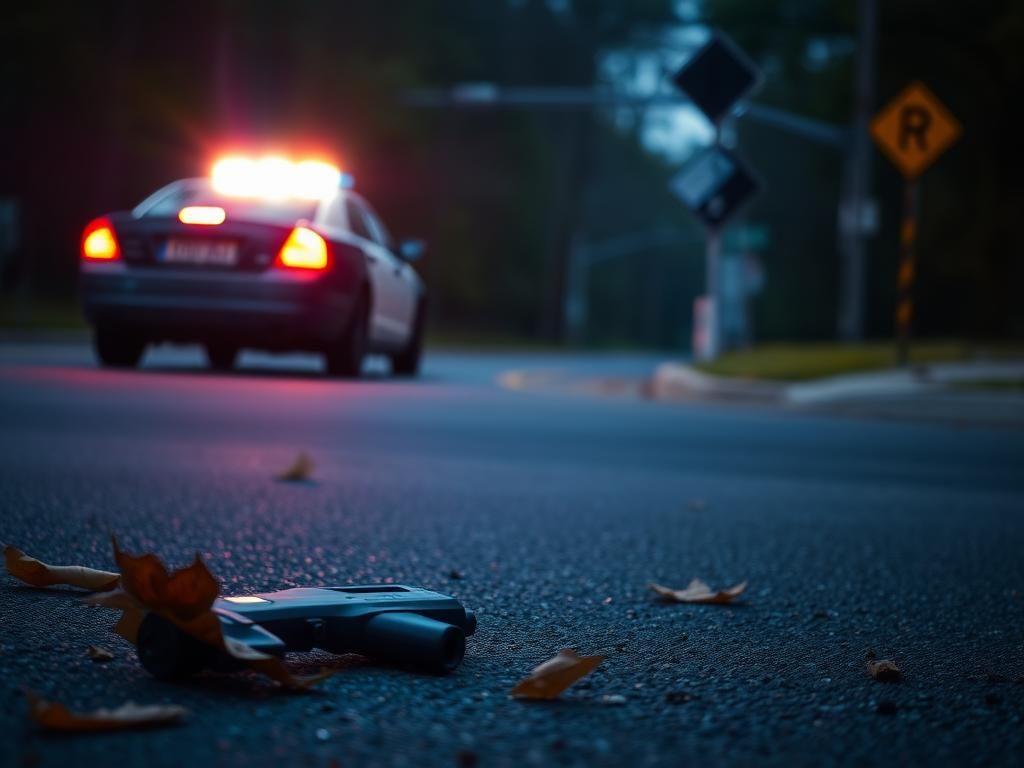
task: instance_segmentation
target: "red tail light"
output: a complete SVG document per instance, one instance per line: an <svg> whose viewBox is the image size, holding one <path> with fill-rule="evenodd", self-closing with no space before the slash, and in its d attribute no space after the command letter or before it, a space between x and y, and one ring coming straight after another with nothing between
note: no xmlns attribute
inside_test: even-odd
<svg viewBox="0 0 1024 768"><path fill-rule="evenodd" d="M314 270L323 270L328 267L329 259L327 244L321 236L309 228L302 226L297 226L292 231L282 247L278 255L278 263L282 266L295 269Z"/></svg>
<svg viewBox="0 0 1024 768"><path fill-rule="evenodd" d="M81 244L81 257L86 260L106 261L115 260L120 257L120 249L112 225L106 217L100 217L90 222L83 233Z"/></svg>

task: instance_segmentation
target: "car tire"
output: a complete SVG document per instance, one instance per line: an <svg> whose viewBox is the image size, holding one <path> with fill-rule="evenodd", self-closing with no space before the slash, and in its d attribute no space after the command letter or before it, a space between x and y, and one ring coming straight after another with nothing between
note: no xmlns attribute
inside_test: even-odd
<svg viewBox="0 0 1024 768"><path fill-rule="evenodd" d="M361 373L368 342L370 306L368 296L364 293L359 300L342 337L328 348L324 354L328 376L336 377L357 378Z"/></svg>
<svg viewBox="0 0 1024 768"><path fill-rule="evenodd" d="M232 370L235 366L238 357L239 351L238 347L232 345L219 343L210 343L205 345L205 352L209 367L214 370L226 372Z"/></svg>
<svg viewBox="0 0 1024 768"><path fill-rule="evenodd" d="M126 368L135 368L140 362L145 350L145 340L134 335L102 328L96 328L93 339L95 353L101 365L105 367Z"/></svg>
<svg viewBox="0 0 1024 768"><path fill-rule="evenodd" d="M157 679L167 681L184 679L193 675L212 665L216 657L216 650L181 630L170 621L154 613L148 613L140 624L136 640L137 655L143 667Z"/></svg>
<svg viewBox="0 0 1024 768"><path fill-rule="evenodd" d="M412 334L404 349L400 352L391 356L392 373L397 376L414 377L418 375L422 356L426 318L426 299L421 299L418 303L414 320Z"/></svg>

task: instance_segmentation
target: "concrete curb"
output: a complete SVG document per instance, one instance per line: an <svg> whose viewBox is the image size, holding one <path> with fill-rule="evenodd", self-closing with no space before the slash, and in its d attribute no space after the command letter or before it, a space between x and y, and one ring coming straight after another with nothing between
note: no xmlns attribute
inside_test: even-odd
<svg viewBox="0 0 1024 768"><path fill-rule="evenodd" d="M695 398L706 398L730 400L743 400L764 403L780 403L785 401L787 387L783 384L715 376L703 373L687 365L675 363L663 363L657 367L652 377L649 391L653 399L670 401L691 400Z"/></svg>
<svg viewBox="0 0 1024 768"><path fill-rule="evenodd" d="M654 372L650 387L651 397L668 401L691 400L696 398L734 400L807 406L845 401L949 391L950 385L970 380L1011 380L1024 378L1024 361L972 361L953 363L943 363L896 370L886 370L847 374L799 383L776 383L710 375L681 363L662 363Z"/></svg>

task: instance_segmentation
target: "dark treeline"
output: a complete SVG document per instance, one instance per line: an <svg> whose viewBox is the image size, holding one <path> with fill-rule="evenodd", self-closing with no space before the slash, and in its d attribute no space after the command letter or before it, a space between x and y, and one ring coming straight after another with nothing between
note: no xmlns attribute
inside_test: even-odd
<svg viewBox="0 0 1024 768"><path fill-rule="evenodd" d="M915 325L925 334L982 337L1024 336L1024 304L1018 296L1024 281L1024 193L1020 128L1024 120L1024 4L1013 0L878 0L879 21L875 112L912 81L919 80L931 88L963 125L959 142L920 178L921 208ZM800 143L771 129L742 125L741 142L771 188L750 210L750 216L773 223L773 241L768 253L769 279L793 281L793 290L767 291L759 307L761 326L783 337L829 336L834 330L838 283L835 238L841 164L834 152L802 149ZM852 73L857 11L857 0L813 0L761 2L713 0L710 16L760 61L768 76L758 100L828 121L849 124L852 106ZM876 151L873 172L881 216L881 231L869 245L867 268L868 332L875 337L892 334L903 182L895 169Z"/></svg>
<svg viewBox="0 0 1024 768"><path fill-rule="evenodd" d="M21 254L3 267L3 296L28 283L35 295L73 295L79 232L93 214L131 206L169 179L204 173L217 151L243 145L330 149L398 235L425 237L430 246L422 270L430 283L436 325L451 330L558 339L563 332L561 304L569 248L576 243L668 227L680 232L681 246L658 246L594 270L590 284L591 317L586 340L678 346L687 340L692 298L702 290L701 232L664 188L672 167L639 147L636 134L616 129L605 115L580 112L455 112L410 109L398 97L404 89L469 81L540 85L593 85L601 52L653 40L660 31L681 23L673 0L430 0L318 2L50 2L20 3L2 24L0 197L17 199L21 209ZM1022 310L1013 290L1021 281L1021 187L1012 172L1024 51L1022 13L1012 2L978 1L961 14L953 3L882 2L880 100L912 76L928 81L965 123L964 141L926 178L920 308L924 332L1003 335L1021 331ZM834 333L836 289L835 216L840 159L777 134L741 123L742 152L761 174L769 190L745 216L769 228L767 289L759 304L760 337L828 337ZM716 2L700 6L768 67L764 101L837 122L849 120L851 54L840 51L823 66L808 69L801 57L817 38L849 40L855 35L853 2ZM890 334L895 264L898 181L879 159L876 175L883 205L883 231L873 244L869 273L872 334ZM917 29L918 10L929 23Z"/></svg>

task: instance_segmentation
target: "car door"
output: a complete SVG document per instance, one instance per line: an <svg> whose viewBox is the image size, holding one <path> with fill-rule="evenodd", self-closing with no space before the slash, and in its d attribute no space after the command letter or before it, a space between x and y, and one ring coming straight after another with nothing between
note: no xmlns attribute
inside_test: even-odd
<svg viewBox="0 0 1024 768"><path fill-rule="evenodd" d="M372 229L367 212L361 201L353 195L346 195L345 205L349 231L360 239L364 249L373 292L373 309L371 317L371 341L389 346L401 345L405 337L399 286L396 277L396 258L376 238L376 234Z"/></svg>
<svg viewBox="0 0 1024 768"><path fill-rule="evenodd" d="M417 276L411 266L395 252L391 237L383 223L370 206L363 201L364 211L375 241L385 248L393 266L392 272L395 294L394 298L397 321L401 324L401 335L404 342L412 334L419 292Z"/></svg>

